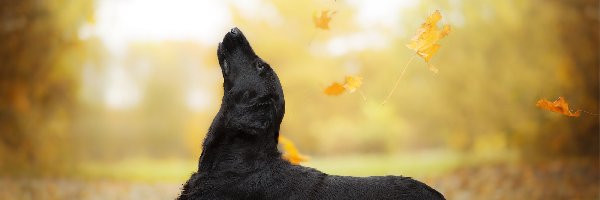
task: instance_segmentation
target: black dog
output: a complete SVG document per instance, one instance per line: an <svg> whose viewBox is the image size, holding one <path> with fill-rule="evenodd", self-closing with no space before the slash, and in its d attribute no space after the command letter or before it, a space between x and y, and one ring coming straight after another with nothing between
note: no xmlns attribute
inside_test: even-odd
<svg viewBox="0 0 600 200"><path fill-rule="evenodd" d="M217 51L219 61L224 79L224 94L220 109L210 127L204 142L198 170L186 183L178 199L378 199L445 199L440 193L425 184L407 177L395 176L369 177L365 178L329 175L314 169L291 164L282 159L277 147L279 130L284 114L285 104L283 92L278 77L269 65L255 54L245 37L239 29L233 28L224 38Z"/></svg>

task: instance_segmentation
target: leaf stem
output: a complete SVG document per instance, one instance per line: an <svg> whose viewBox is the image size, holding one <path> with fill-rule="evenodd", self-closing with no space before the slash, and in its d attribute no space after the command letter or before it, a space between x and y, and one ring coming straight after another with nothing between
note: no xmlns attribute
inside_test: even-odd
<svg viewBox="0 0 600 200"><path fill-rule="evenodd" d="M309 45L307 46L311 46L313 41L318 33L319 30L317 30L319 29L315 30L315 33L314 31L311 37L310 36Z"/></svg>
<svg viewBox="0 0 600 200"><path fill-rule="evenodd" d="M406 70L408 66L416 56L418 54L414 54L405 65L401 73L397 79L395 83L393 88L392 89L388 94L384 101L381 104L382 106L386 104L389 99L390 99L397 87L400 81L405 73Z"/></svg>
<svg viewBox="0 0 600 200"><path fill-rule="evenodd" d="M583 112L589 115L596 116L600 115L599 114L595 113L592 113L584 110L580 110Z"/></svg>
<svg viewBox="0 0 600 200"><path fill-rule="evenodd" d="M367 102L367 98L366 97L362 91L363 90L358 90L358 91L362 98L365 103Z"/></svg>

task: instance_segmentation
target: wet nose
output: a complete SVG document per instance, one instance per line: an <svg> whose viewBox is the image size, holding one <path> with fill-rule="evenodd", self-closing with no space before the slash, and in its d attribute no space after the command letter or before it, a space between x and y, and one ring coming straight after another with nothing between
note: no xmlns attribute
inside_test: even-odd
<svg viewBox="0 0 600 200"><path fill-rule="evenodd" d="M232 35L236 35L240 33L240 30L236 27L235 27L231 29L230 32Z"/></svg>

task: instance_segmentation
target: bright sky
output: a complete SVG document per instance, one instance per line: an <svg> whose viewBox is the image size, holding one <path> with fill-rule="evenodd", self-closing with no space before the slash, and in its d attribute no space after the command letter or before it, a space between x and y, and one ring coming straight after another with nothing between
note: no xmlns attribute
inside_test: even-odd
<svg viewBox="0 0 600 200"><path fill-rule="evenodd" d="M242 17L259 19L274 24L279 24L283 23L278 11L273 5L262 0L217 0L213 1L197 0L100 0L96 12L96 24L92 26L85 26L80 33L81 38L91 35L97 35L107 47L110 53L115 59L107 69L104 91L105 104L115 108L125 108L136 104L140 97L138 85L132 78L132 74L119 65L119 60L123 55L128 44L135 41L183 40L206 44L215 44L219 42L224 31L214 30L227 30L233 26L231 12L228 5L232 5L240 10ZM332 38L325 46L331 55L342 55L351 51L358 51L368 48L380 48L387 44L386 38L375 32L379 28L383 28L397 32L400 17L399 8L416 6L417 0L348 0L347 3L357 9L355 21L364 31L349 35L344 35ZM211 93L196 88L189 91L187 102L190 107L200 110L211 103L206 101Z"/></svg>
<svg viewBox="0 0 600 200"><path fill-rule="evenodd" d="M121 51L128 42L135 41L155 41L168 39L183 40L191 40L203 43L211 43L219 40L221 31L206 31L209 30L226 30L231 24L231 16L226 4L222 1L172 0L126 0L122 1L110 0L101 0L98 6L96 30L98 34L111 51Z"/></svg>

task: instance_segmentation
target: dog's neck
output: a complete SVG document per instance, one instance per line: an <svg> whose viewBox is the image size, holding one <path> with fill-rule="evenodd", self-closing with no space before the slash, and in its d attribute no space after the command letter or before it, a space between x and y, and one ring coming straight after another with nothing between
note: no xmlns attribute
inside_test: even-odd
<svg viewBox="0 0 600 200"><path fill-rule="evenodd" d="M259 163L265 163L264 160L280 159L281 155L277 148L277 140L272 138L278 136L279 124L272 124L275 126L261 132L250 134L243 132L245 130L238 130L223 126L224 122L227 118L227 114L220 111L213 121L204 141L198 169L198 173L210 173L211 171L218 170L232 172L242 172L245 170L254 170L261 167L256 165Z"/></svg>

